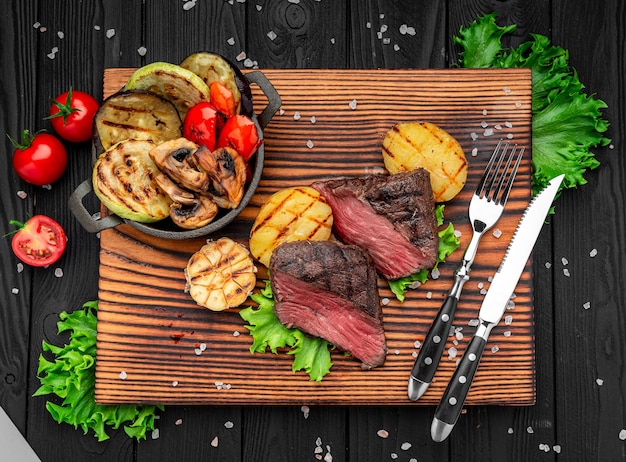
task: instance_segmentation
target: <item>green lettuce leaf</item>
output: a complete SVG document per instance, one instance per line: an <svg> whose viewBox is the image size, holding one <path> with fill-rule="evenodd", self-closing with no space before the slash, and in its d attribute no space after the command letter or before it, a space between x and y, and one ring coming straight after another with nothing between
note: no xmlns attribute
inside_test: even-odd
<svg viewBox="0 0 626 462"><path fill-rule="evenodd" d="M429 270L424 269L412 275L394 280L388 280L389 288L400 302L404 302L406 291L412 288L424 283L428 280ZM460 240L455 234L455 230L453 224L449 223L447 227L439 230L438 234L439 238L438 255L438 260L433 269L437 268L439 264L445 262L445 259L455 251L460 246ZM436 204L435 213L437 219L437 223L440 228L443 225L444 219L443 215L445 204Z"/></svg>
<svg viewBox="0 0 626 462"><path fill-rule="evenodd" d="M329 343L324 339L308 336L298 329L288 328L279 321L275 314L273 296L268 280L262 292L252 294L251 297L259 306L243 308L239 313L242 319L249 324L245 326L253 338L253 342L250 348L251 353L263 353L268 350L275 354L281 349L286 349L288 354L294 355L292 366L293 373L303 370L309 375L311 381L321 382L325 375L329 373L332 365L329 348Z"/></svg>
<svg viewBox="0 0 626 462"><path fill-rule="evenodd" d="M115 405L109 406L95 404L95 373L97 318L97 301L84 303L82 310L77 310L71 313L63 312L59 315L60 320L57 324L59 334L68 331L70 334L69 343L61 348L44 341L42 345L43 352L40 356L37 375L41 385L32 396L55 395L61 402L46 401L46 408L56 422L71 424L76 428L80 427L86 435L91 428L99 442L109 439L107 427L118 429L121 425L129 437L139 440L146 438L146 433L155 429L155 414L157 409L163 410L162 406ZM51 361L45 358L44 353L49 353L55 358Z"/></svg>
<svg viewBox="0 0 626 462"><path fill-rule="evenodd" d="M568 50L552 45L546 36L531 33L531 39L514 49L504 49L501 40L503 36L515 30L515 25L500 27L495 23L496 13L481 16L469 26L460 28L459 37L453 37L454 42L462 47L458 64L467 68L530 68L532 73L532 136L533 194L538 193L553 178L562 173L566 175L560 188L571 188L588 183L583 175L589 170L597 168L600 164L591 149L609 144L611 140L603 135L610 125L602 116L602 110L608 106L593 95L586 94L575 70L570 66Z"/></svg>

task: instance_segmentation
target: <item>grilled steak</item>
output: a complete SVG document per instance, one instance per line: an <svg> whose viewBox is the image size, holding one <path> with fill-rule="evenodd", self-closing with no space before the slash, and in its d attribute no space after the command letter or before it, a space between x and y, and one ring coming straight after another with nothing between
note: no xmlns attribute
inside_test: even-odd
<svg viewBox="0 0 626 462"><path fill-rule="evenodd" d="M369 252L378 271L387 279L395 279L413 274L423 269L431 268L436 264L439 239L436 219L434 211L435 205L428 171L420 168L410 172L387 175L380 174L364 177L319 181L312 184L326 199L333 211L334 229L339 238L346 244L358 245Z"/></svg>
<svg viewBox="0 0 626 462"><path fill-rule="evenodd" d="M271 286L275 302L274 308L280 322L290 327L295 327L311 335L324 338L339 349L347 352L361 361L363 370L384 364L387 349L384 333L376 270L367 252L356 246L348 246L335 241L297 241L280 244L272 253L269 270Z"/></svg>

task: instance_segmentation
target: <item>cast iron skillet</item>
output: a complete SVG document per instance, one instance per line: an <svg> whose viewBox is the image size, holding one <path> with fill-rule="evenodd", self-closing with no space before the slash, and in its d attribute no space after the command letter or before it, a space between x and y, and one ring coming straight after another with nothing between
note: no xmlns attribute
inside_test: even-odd
<svg viewBox="0 0 626 462"><path fill-rule="evenodd" d="M141 223L121 218L114 214L98 219L83 205L83 198L94 191L91 178L84 181L71 193L68 203L69 208L84 228L91 233L96 233L126 223L147 234L161 238L181 240L195 238L211 234L221 229L233 221L248 204L257 189L262 174L264 159L264 144L257 149L252 180L248 185L240 204L237 208L226 211L221 211L217 218L206 226L197 229L187 230L177 227L169 218L153 223ZM282 102L278 93L262 72L258 71L253 71L244 75L249 82L257 84L268 99L268 104L258 117L253 111L250 115L256 126L260 137L263 138L263 131L280 107Z"/></svg>

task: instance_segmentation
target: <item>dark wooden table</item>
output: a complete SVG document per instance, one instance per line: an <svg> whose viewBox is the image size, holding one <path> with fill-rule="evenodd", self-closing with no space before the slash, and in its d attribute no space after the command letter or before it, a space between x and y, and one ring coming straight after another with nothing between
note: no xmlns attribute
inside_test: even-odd
<svg viewBox="0 0 626 462"><path fill-rule="evenodd" d="M496 10L500 23L519 25L510 43L515 46L537 32L570 51L571 62L589 91L607 102L612 146L595 150L602 166L587 175L588 185L563 193L555 215L542 233L534 253L537 399L533 407L468 407L450 438L441 444L431 442L429 429L434 409L428 406L366 407L312 406L307 417L300 407L235 406L168 407L159 420L160 438L135 443L119 430L104 444L72 427L55 423L45 409L45 398L31 398L39 384L36 375L42 340L56 341L57 314L97 298L99 239L85 231L66 207L69 194L91 172L90 144L68 145L69 162L66 174L48 190L29 185L18 179L11 166L12 146L5 137L0 162L0 233L9 232L8 221L37 213L49 214L63 225L69 237L67 253L54 268L18 270L8 239L0 239L0 403L43 461L126 460L197 461L316 461L316 453L334 461L551 461L626 461L626 318L624 290L626 169L622 142L625 126L626 12L622 1L445 1L211 0L194 2L157 0L12 0L2 7L0 34L0 121L1 131L15 137L23 128L50 128L41 119L47 112L50 98L72 86L102 97L103 69L111 67L137 67L156 60L177 62L195 50L213 50L233 59L245 51L240 67L281 68L446 68L456 63L459 55L450 38L481 14ZM403 24L414 28L415 34L399 32ZM387 439L376 435L380 429L389 433Z"/></svg>

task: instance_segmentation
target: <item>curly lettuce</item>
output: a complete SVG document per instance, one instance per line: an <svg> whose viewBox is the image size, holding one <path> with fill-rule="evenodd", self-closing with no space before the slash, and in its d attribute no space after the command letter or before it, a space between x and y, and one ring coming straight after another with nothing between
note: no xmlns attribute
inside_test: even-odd
<svg viewBox="0 0 626 462"><path fill-rule="evenodd" d="M515 30L516 25L500 26L496 24L496 13L482 15L468 27L461 27L459 35L452 38L455 43L461 46L459 65L466 68L530 68L532 73L532 162L534 171L532 182L534 195L544 188L550 180L561 173L566 174L561 188L571 188L588 183L583 174L601 165L590 149L610 144L611 140L603 135L610 125L603 117L602 110L608 106L593 95L586 94L575 70L569 65L569 54L567 50L551 44L546 36L531 33L531 39L512 49L504 49L501 38Z"/></svg>
<svg viewBox="0 0 626 462"><path fill-rule="evenodd" d="M128 436L137 440L146 439L146 433L155 429L155 414L157 409L163 410L163 406L107 405L98 405L95 401L95 373L97 318L97 301L84 303L82 310L77 310L71 313L63 312L59 315L60 320L57 324L59 334L68 331L70 335L69 344L59 347L42 341L43 352L39 357L38 375L41 385L32 396L55 395L60 401L60 405L52 401L46 402L46 408L56 422L71 424L76 428L80 426L86 435L91 428L99 442L110 438L107 432L107 426L117 430L121 425ZM55 358L51 361L46 359L43 353L50 353Z"/></svg>

